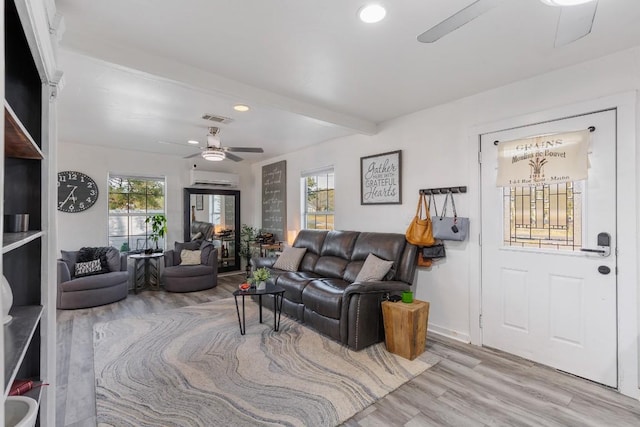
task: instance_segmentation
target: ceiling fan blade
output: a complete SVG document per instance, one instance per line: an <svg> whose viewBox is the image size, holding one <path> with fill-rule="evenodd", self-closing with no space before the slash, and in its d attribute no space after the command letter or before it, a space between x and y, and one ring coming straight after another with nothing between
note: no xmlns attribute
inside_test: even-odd
<svg viewBox="0 0 640 427"><path fill-rule="evenodd" d="M242 161L244 159L240 157L235 155L228 152L225 153L226 158L232 160L236 162Z"/></svg>
<svg viewBox="0 0 640 427"><path fill-rule="evenodd" d="M424 32L417 37L417 41L424 43L432 43L469 22L478 17L499 4L505 0L477 0L468 6Z"/></svg>
<svg viewBox="0 0 640 427"><path fill-rule="evenodd" d="M193 158L201 155L203 153L199 152L197 153L195 153L191 155L190 155L182 158L186 159Z"/></svg>
<svg viewBox="0 0 640 427"><path fill-rule="evenodd" d="M227 152L239 152L258 153L262 153L265 151L261 148L251 147L223 147L223 149Z"/></svg>
<svg viewBox="0 0 640 427"><path fill-rule="evenodd" d="M597 1L593 1L588 3L572 6L566 6L561 8L556 34L555 47L563 46L571 43L589 34L592 28L597 8Z"/></svg>

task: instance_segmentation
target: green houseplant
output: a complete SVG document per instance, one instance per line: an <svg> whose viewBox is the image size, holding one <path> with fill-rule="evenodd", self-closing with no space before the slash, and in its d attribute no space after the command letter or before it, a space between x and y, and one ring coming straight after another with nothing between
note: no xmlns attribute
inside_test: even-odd
<svg viewBox="0 0 640 427"><path fill-rule="evenodd" d="M266 287L266 282L270 277L270 273L268 269L264 267L257 269L253 272L252 278L250 280L251 283L256 285L256 290L264 290Z"/></svg>
<svg viewBox="0 0 640 427"><path fill-rule="evenodd" d="M146 218L145 223L147 224L151 224L152 232L149 237L155 244L155 251L159 252L161 251L158 247L158 241L166 236L167 232L167 222L166 218L164 214L156 214Z"/></svg>
<svg viewBox="0 0 640 427"><path fill-rule="evenodd" d="M256 247L251 246L255 241L258 234L258 228L244 224L243 224L240 231L240 242L239 255L246 260L246 273L248 278L250 274L250 262L251 258L256 252Z"/></svg>

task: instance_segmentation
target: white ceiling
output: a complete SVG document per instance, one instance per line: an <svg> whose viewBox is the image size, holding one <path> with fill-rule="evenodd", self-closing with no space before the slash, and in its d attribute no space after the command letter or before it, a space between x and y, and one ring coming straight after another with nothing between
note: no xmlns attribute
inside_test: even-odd
<svg viewBox="0 0 640 427"><path fill-rule="evenodd" d="M387 9L387 18L379 24L363 24L355 14L367 0L183 0L179 2L166 0L57 0L58 11L64 16L66 29L61 44L60 65L65 73L66 85L59 99L59 134L61 141L112 146L185 156L198 150L186 145L187 138L205 141L207 122L199 117L206 112L233 118L234 122L220 127L223 146L262 146L266 154L241 154L249 163L351 133L374 134L379 123L402 115L640 44L640 0L600 0L591 35L562 48L554 48L555 29L560 11L537 0L509 0L433 44L417 43L416 36L474 1L470 0L379 0ZM253 107L249 113L236 113L231 107L240 101ZM159 140L183 145L161 144Z"/></svg>

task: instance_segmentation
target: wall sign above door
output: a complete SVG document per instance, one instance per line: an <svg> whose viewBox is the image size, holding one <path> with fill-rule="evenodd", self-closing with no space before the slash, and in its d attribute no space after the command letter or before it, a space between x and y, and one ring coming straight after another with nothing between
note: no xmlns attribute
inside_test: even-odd
<svg viewBox="0 0 640 427"><path fill-rule="evenodd" d="M361 157L361 205L382 204L402 204L401 193L401 150L390 152L364 157Z"/></svg>

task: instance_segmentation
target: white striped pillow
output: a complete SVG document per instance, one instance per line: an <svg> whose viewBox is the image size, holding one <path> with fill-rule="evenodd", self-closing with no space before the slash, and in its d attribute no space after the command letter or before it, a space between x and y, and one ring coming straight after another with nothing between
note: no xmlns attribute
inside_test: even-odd
<svg viewBox="0 0 640 427"><path fill-rule="evenodd" d="M298 271L298 267L303 257L306 252L306 248L287 247L278 258L274 264L272 268L288 271Z"/></svg>

